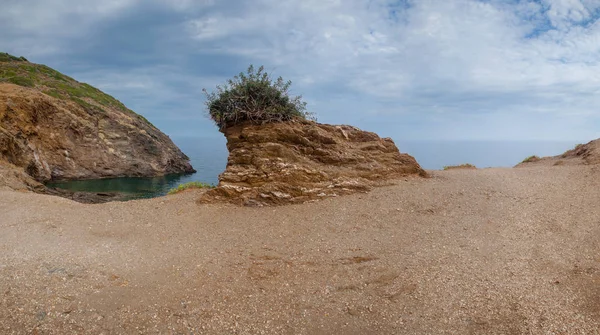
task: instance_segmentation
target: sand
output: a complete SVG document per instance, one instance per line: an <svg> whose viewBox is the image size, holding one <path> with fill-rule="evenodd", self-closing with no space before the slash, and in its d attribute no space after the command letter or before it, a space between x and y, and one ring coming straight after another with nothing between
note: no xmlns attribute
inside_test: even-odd
<svg viewBox="0 0 600 335"><path fill-rule="evenodd" d="M242 208L229 205L197 205L198 191L147 200L93 205L80 204L63 198L0 189L0 334L499 334L599 334L600 324L600 167L580 166L540 167L528 168L433 171L431 179L407 178L365 194L350 195L308 204L262 208Z"/></svg>

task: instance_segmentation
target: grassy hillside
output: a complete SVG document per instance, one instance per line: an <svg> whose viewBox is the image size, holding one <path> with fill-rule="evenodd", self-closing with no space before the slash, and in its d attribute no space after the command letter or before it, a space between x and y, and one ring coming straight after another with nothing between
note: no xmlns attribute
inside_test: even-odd
<svg viewBox="0 0 600 335"><path fill-rule="evenodd" d="M18 57L5 53L0 52L0 83L5 82L36 89L50 96L63 100L70 100L80 105L87 110L103 113L106 108L115 109L125 113L131 114L143 120L151 125L149 121L142 116L133 112L122 103L111 96L85 83L81 83L47 66L38 64L30 63L25 57Z"/></svg>

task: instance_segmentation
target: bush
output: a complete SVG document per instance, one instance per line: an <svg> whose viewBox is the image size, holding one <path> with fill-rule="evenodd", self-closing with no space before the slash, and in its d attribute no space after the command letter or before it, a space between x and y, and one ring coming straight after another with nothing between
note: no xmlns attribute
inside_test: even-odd
<svg viewBox="0 0 600 335"><path fill-rule="evenodd" d="M20 61L22 61L22 59L18 57L14 56L4 52L0 52L0 62Z"/></svg>
<svg viewBox="0 0 600 335"><path fill-rule="evenodd" d="M247 121L258 124L288 121L299 119L314 119L311 113L306 112L306 103L302 101L301 96L289 97L290 80L286 82L280 77L273 81L268 73L264 71L263 65L256 71L251 64L246 74L242 72L222 86L217 86L216 92L209 92L205 89L202 90L206 95L206 104L210 118L222 129Z"/></svg>
<svg viewBox="0 0 600 335"><path fill-rule="evenodd" d="M168 191L169 196L170 195L175 194L185 190L195 188L199 189L208 188L214 188L215 186L213 185L200 182L195 181L197 182L189 182L184 184L180 184L179 186Z"/></svg>
<svg viewBox="0 0 600 335"><path fill-rule="evenodd" d="M530 156L523 160L522 163L529 163L536 162L542 159L537 156L533 155L534 156Z"/></svg>
<svg viewBox="0 0 600 335"><path fill-rule="evenodd" d="M34 81L32 79L25 77L11 77L13 78L8 78L8 81L16 85L27 87L34 87L35 85Z"/></svg>

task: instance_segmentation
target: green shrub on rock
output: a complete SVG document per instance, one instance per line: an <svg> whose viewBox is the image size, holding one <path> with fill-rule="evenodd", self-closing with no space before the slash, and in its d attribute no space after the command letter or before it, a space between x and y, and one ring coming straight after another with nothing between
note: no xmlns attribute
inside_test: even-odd
<svg viewBox="0 0 600 335"><path fill-rule="evenodd" d="M313 115L306 111L306 105L301 96L290 97L289 92L291 81L286 82L280 77L273 81L262 65L256 71L251 64L246 73L241 73L228 81L226 85L218 86L215 92L209 92L205 89L202 90L206 95L206 104L210 118L222 129L247 121L259 124L273 122L290 121L296 119L314 119Z"/></svg>

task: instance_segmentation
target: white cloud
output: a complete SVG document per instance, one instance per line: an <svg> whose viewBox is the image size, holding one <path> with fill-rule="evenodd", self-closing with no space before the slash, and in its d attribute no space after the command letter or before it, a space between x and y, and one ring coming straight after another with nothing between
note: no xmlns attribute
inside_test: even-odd
<svg viewBox="0 0 600 335"><path fill-rule="evenodd" d="M214 5L217 2L214 0L158 0L159 2L172 8L181 11L190 10L188 9Z"/></svg>
<svg viewBox="0 0 600 335"><path fill-rule="evenodd" d="M600 82L600 24L596 22L600 2L589 0L566 0L522 1L510 4L500 1L455 0L451 1L431 0L410 1L395 12L391 13L395 1L308 1L300 2L263 0L238 12L208 14L189 21L190 35L202 44L214 43L213 52L242 55L278 68L293 77L299 77L306 90L319 83L343 86L366 98L395 102L398 113L434 113L452 118L465 113L531 114L545 114L549 117L573 114L597 117L596 106L600 105L600 97L596 96ZM505 99L518 97L520 106ZM382 108L388 115L393 108Z"/></svg>
<svg viewBox="0 0 600 335"><path fill-rule="evenodd" d="M544 2L550 9L546 13L553 26L559 29L568 29L573 22L580 22L589 18L591 14L583 3L579 0L545 0Z"/></svg>
<svg viewBox="0 0 600 335"><path fill-rule="evenodd" d="M90 0L80 0L76 1L66 0L47 0L43 1L19 0L8 0L9 5L3 5L3 9L0 13L0 19L5 22L11 22L11 29L22 32L28 32L33 34L46 35L76 34L81 33L81 26L88 26L97 21L110 16L134 5L139 0L106 0L102 1Z"/></svg>
<svg viewBox="0 0 600 335"><path fill-rule="evenodd" d="M538 120L539 130L519 126L510 136L534 138L547 136L561 125L572 125L561 137L599 137L600 119L598 115L600 76L600 0L485 0L311 0L299 1L287 0L225 1L203 0L152 0L151 3L186 18L172 33L184 31L189 39L170 53L183 60L208 54L212 62L237 59L231 74L244 70L238 64L264 64L267 69L294 81L293 89L303 94L325 121L334 122L363 121L374 115L386 116L388 125L400 124L407 118L432 129L423 129L424 137L433 132L466 137L496 136L517 120ZM113 21L123 11L136 12L149 2L138 0L109 1L25 0L10 0L0 13L0 27L10 27L13 33L19 33L18 39L0 37L0 44L20 50L39 48L39 53L55 53L65 38L73 35L94 37L94 24ZM116 84L123 86L114 89L138 97L136 101L161 103L184 96L190 99L198 92L181 92L194 86L165 78L141 64L141 68L127 71L127 78L118 75L119 69L104 69L112 75L93 72L88 73L103 79L101 85L108 89ZM179 74L188 81L201 81L207 88L228 78L212 78L207 82L203 73L192 74L172 63L171 73ZM453 125L454 131L438 131L444 123ZM207 71L220 64L205 63ZM182 36L162 36L166 39L178 39ZM475 130L479 124L489 128Z"/></svg>

